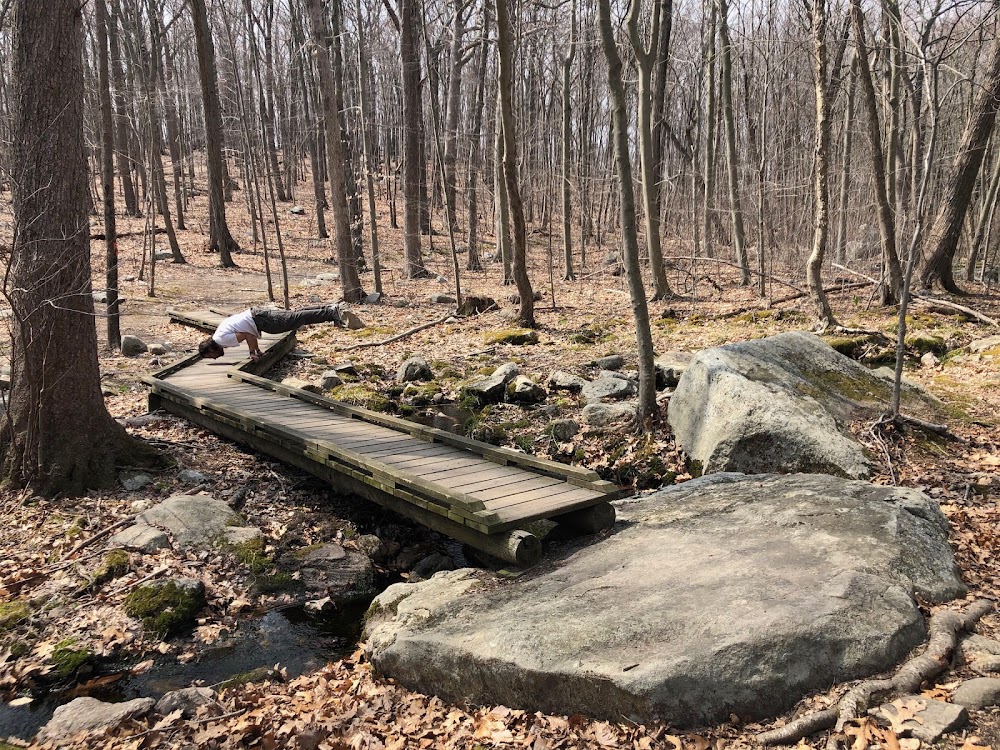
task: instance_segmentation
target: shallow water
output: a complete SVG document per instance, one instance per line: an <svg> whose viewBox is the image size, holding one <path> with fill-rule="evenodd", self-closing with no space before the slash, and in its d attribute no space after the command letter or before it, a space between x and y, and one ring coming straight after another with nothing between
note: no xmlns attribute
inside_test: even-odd
<svg viewBox="0 0 1000 750"><path fill-rule="evenodd" d="M140 675L129 675L129 667L149 657L139 657L128 663L106 664L98 668L97 675L123 674L120 680L85 693L77 692L73 697L84 694L109 702L119 702L141 697L160 698L164 693L196 684L213 686L249 671L279 665L286 670L289 678L320 668L329 662L350 654L356 647L367 602L342 606L330 616L312 617L299 608L272 611L258 618L243 623L235 634L226 637L204 651L199 661L181 664L174 659L159 657L152 668ZM15 707L0 703L0 740L12 736L28 741L47 722L58 706L73 699L65 694L52 694L27 706Z"/></svg>

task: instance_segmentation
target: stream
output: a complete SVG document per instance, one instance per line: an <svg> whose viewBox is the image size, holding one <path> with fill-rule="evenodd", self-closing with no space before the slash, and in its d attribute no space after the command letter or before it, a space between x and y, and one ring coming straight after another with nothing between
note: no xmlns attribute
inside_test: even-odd
<svg viewBox="0 0 1000 750"><path fill-rule="evenodd" d="M199 660L184 664L169 656L156 656L154 665L143 674L130 675L130 668L150 655L137 657L127 663L118 662L99 664L92 678L121 675L121 678L86 692L69 690L51 694L28 705L15 707L0 702L0 741L10 736L28 741L48 721L57 707L80 695L87 695L108 702L119 702L141 697L159 698L167 692L193 685L214 686L253 670L273 668L277 663L286 670L289 679L319 668L329 662L353 653L359 638L367 602L343 605L330 616L312 617L300 607L272 611L241 624L237 632L204 649Z"/></svg>

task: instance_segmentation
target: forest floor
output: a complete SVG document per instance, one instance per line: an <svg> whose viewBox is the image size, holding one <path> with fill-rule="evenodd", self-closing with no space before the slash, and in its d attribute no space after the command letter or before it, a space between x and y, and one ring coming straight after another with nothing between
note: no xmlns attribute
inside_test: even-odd
<svg viewBox="0 0 1000 750"><path fill-rule="evenodd" d="M411 562L448 542L360 500L335 496L322 484L290 467L251 453L192 424L171 417L145 422L147 390L139 378L191 352L203 333L168 323L168 308L236 310L269 302L261 252L237 253L238 269L222 269L205 247L207 225L189 217L189 230L178 233L187 264L157 263L152 297L147 267L140 278L141 236L119 240L123 333L173 345L172 355L127 357L106 350L103 319L97 319L107 409L136 435L168 453L178 464L141 491L110 490L51 500L7 493L0 500L0 700L29 708L41 684L60 690L64 699L95 690L112 678L93 666L131 660L130 672L148 670L156 659L192 663L245 619L286 604L283 594L257 592L252 567L230 555L172 551L132 557L128 574L101 587L79 591L103 560L100 542L75 553L81 543L131 515L134 500L159 499L186 489L176 480L177 468L195 469L210 478L202 489L222 499L243 497L242 513L265 533L268 555L279 555L290 533L303 545L336 540L350 547L359 534L402 529L400 559L385 563L385 575L405 579ZM176 718L134 722L78 746L106 748L193 747L474 748L478 747L713 748L748 746L761 726L740 721L683 734L667 726L598 722L579 716L548 716L494 706L450 706L374 675L360 650L317 670L283 680L276 674L221 690L222 715L201 722ZM513 286L503 286L501 265L487 260L481 273L462 272L462 292L493 297L501 309L434 325L393 343L343 351L348 346L374 343L444 316L450 307L429 302L434 293L453 293L453 273L446 235L436 235L426 259L432 278L407 282L400 271L401 233L382 222L384 304L351 306L368 327L353 332L323 326L300 331L299 346L315 358L288 358L269 376L313 379L330 364L352 360L362 377L348 395L363 404L390 391L397 367L411 355L423 355L437 374L447 371L455 378L444 385L448 402L457 402L460 379L511 361L540 383L555 369L584 373L593 358L621 353L630 369L636 365L631 303L625 281L602 265L614 247L588 248L591 259L577 281L549 280L548 251L560 257L560 237L532 234L533 284L545 295L536 305L539 343L530 347L490 343L490 334L511 327ZM931 367L910 356L905 374L945 401L955 416L948 426L965 443L907 430L880 440L862 424L857 434L882 461L876 481L917 487L939 501L951 524L951 540L973 596L1000 596L1000 571L997 567L1000 475L996 414L1000 414L1000 381L996 356L971 354L963 347L998 330L963 316L914 309L911 329L943 338L948 351ZM704 263L691 272L674 269L669 279L679 297L649 304L656 352L684 351L811 327L811 309L805 296L769 306L753 288L740 287L726 264ZM570 444L555 443L544 431L552 411L501 404L474 415L470 427L505 445L590 468L632 492L690 478L664 421L651 435L583 430ZM194 573L208 584L209 602L193 634L163 643L147 638L121 606L130 586L163 568L167 574ZM292 216L281 206L292 307L339 299L339 280L306 287L302 283L330 270L331 242L314 240L310 205L306 216ZM895 335L895 312L870 303L871 289L848 286L856 277L831 282L831 303L844 326ZM973 712L970 730L942 741L947 748L1000 747L1000 721L994 712ZM994 318L1000 317L1000 295L980 293L957 301ZM84 662L58 678L54 652L84 653ZM253 243L237 202L230 209L234 234L244 245ZM553 399L560 417L579 418L576 397ZM95 289L103 288L102 243L93 241ZM12 602L28 602L31 616L3 624ZM1000 616L984 618L978 632L1000 636ZM122 220L118 231L142 233L143 219ZM204 197L192 199L191 217L205 216ZM281 294L277 257L270 258L275 288ZM786 297L794 290L775 284L774 297ZM823 704L823 695L804 699L802 707ZM874 344L861 354L876 357L885 344ZM947 697L948 681L927 690ZM366 291L372 291L371 271L361 275ZM819 748L826 740L819 735L804 743ZM802 278L794 268L783 279Z"/></svg>

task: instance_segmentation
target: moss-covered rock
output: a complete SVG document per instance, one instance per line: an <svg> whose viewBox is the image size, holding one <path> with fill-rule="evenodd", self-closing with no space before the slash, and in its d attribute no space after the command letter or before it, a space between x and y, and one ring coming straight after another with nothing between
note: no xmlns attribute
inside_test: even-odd
<svg viewBox="0 0 1000 750"><path fill-rule="evenodd" d="M858 335L825 335L821 337L824 342L839 353L854 359L861 359L884 344L886 340L880 336L872 334L860 334Z"/></svg>
<svg viewBox="0 0 1000 750"><path fill-rule="evenodd" d="M198 611L206 604L204 586L199 580L179 578L160 582L155 582L136 588L126 598L125 607L127 614L142 620L144 628L149 632L160 637L167 637L177 633L193 625Z"/></svg>
<svg viewBox="0 0 1000 750"><path fill-rule="evenodd" d="M56 675L62 679L67 679L73 675L85 664L93 659L93 653L85 647L76 647L77 641L73 639L66 639L57 644L48 661L54 666Z"/></svg>
<svg viewBox="0 0 1000 750"><path fill-rule="evenodd" d="M389 404L389 399L384 395L364 385L356 383L346 383L330 390L329 395L336 400L355 405L374 411L387 411Z"/></svg>
<svg viewBox="0 0 1000 750"><path fill-rule="evenodd" d="M947 344L944 338L938 335L923 331L916 331L907 335L905 341L907 348L914 351L920 355L930 352L939 355L944 355L947 351Z"/></svg>
<svg viewBox="0 0 1000 750"><path fill-rule="evenodd" d="M402 396L407 400L410 405L417 406L425 406L431 403L435 397L442 393L442 389L439 383L432 381L424 384L408 383L402 392Z"/></svg>
<svg viewBox="0 0 1000 750"><path fill-rule="evenodd" d="M130 558L128 554L125 550L117 549L107 553L101 565L95 572L93 580L94 585L99 585L111 580L125 575L130 569Z"/></svg>
<svg viewBox="0 0 1000 750"><path fill-rule="evenodd" d="M5 631L11 629L30 616L30 609L27 603L18 599L7 602L0 602L0 633Z"/></svg>
<svg viewBox="0 0 1000 750"><path fill-rule="evenodd" d="M537 332L530 329L517 328L519 329L504 329L492 332L485 336L486 343L493 344L530 345L537 344L539 340Z"/></svg>

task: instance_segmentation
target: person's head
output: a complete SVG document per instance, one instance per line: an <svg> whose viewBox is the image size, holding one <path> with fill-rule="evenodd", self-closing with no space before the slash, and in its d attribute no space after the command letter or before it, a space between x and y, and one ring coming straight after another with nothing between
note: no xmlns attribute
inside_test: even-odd
<svg viewBox="0 0 1000 750"><path fill-rule="evenodd" d="M209 337L200 342L198 349L200 354L204 358L213 359L218 358L224 355L224 350L222 346L215 341L213 337Z"/></svg>

